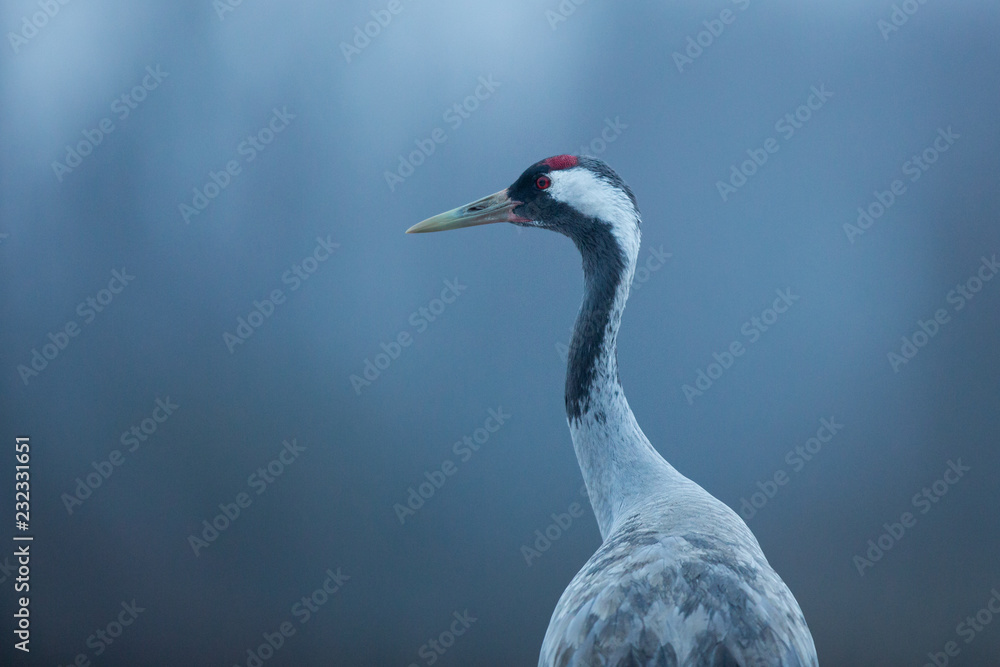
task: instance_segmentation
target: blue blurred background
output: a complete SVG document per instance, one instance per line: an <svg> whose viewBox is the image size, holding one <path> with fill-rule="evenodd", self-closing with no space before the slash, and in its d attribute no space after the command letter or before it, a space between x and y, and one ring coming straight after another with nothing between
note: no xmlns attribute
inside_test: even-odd
<svg viewBox="0 0 1000 667"><path fill-rule="evenodd" d="M12 554L2 558L4 660L27 664L174 665L533 665L557 597L600 542L571 445L563 411L564 352L582 290L578 252L560 235L500 225L416 238L402 234L413 222L506 187L532 162L557 153L591 153L609 162L633 188L644 216L640 269L620 335L621 380L647 437L672 464L743 515L803 608L824 665L919 665L944 654L951 665L999 664L1000 624L988 608L997 589L1000 279L991 280L1000 248L999 5L994 2L710 2L615 4L604 2L176 2L9 0L0 11L0 335L3 540L12 536L14 436L30 435L32 450L31 653L14 651ZM813 441L824 419L843 425L828 442ZM798 298L774 321L776 289ZM746 353L725 356L735 340Z"/></svg>

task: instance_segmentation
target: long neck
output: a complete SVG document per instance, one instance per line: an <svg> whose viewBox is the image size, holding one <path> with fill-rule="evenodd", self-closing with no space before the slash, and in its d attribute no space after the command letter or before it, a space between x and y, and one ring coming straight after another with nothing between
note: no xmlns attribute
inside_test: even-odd
<svg viewBox="0 0 1000 667"><path fill-rule="evenodd" d="M625 397L618 374L616 343L621 318L628 295L638 249L638 237L633 248L623 249L609 230L605 236L576 242L582 254L585 279L585 296L577 319L569 352L566 391L566 411L575 450L602 536L607 539L620 515L678 475L653 448L639 427Z"/></svg>

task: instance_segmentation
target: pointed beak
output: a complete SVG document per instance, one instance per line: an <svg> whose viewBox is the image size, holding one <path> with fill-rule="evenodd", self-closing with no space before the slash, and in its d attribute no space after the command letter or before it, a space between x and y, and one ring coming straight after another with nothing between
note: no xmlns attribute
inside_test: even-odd
<svg viewBox="0 0 1000 667"><path fill-rule="evenodd" d="M517 201L510 199L506 189L476 201L429 218L409 228L406 233L421 233L442 231L480 225L503 222L523 222L527 220L513 214L513 209L522 203Z"/></svg>

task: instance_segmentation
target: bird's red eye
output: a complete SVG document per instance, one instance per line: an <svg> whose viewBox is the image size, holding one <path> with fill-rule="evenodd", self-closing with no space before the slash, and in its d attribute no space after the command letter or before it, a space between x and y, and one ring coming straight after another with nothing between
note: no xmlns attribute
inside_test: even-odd
<svg viewBox="0 0 1000 667"><path fill-rule="evenodd" d="M551 181L549 177L543 175L536 178L536 187L541 190L544 190L550 187Z"/></svg>

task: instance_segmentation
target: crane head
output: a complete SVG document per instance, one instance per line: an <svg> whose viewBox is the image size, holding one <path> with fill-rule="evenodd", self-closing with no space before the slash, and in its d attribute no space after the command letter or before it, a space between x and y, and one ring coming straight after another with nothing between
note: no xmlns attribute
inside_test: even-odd
<svg viewBox="0 0 1000 667"><path fill-rule="evenodd" d="M635 235L637 243L639 215L634 195L621 178L601 160L586 156L558 155L538 162L526 169L512 185L501 191L465 205L429 218L411 227L406 233L426 233L501 222L524 226L554 229L578 241L596 224L609 227L616 237Z"/></svg>

